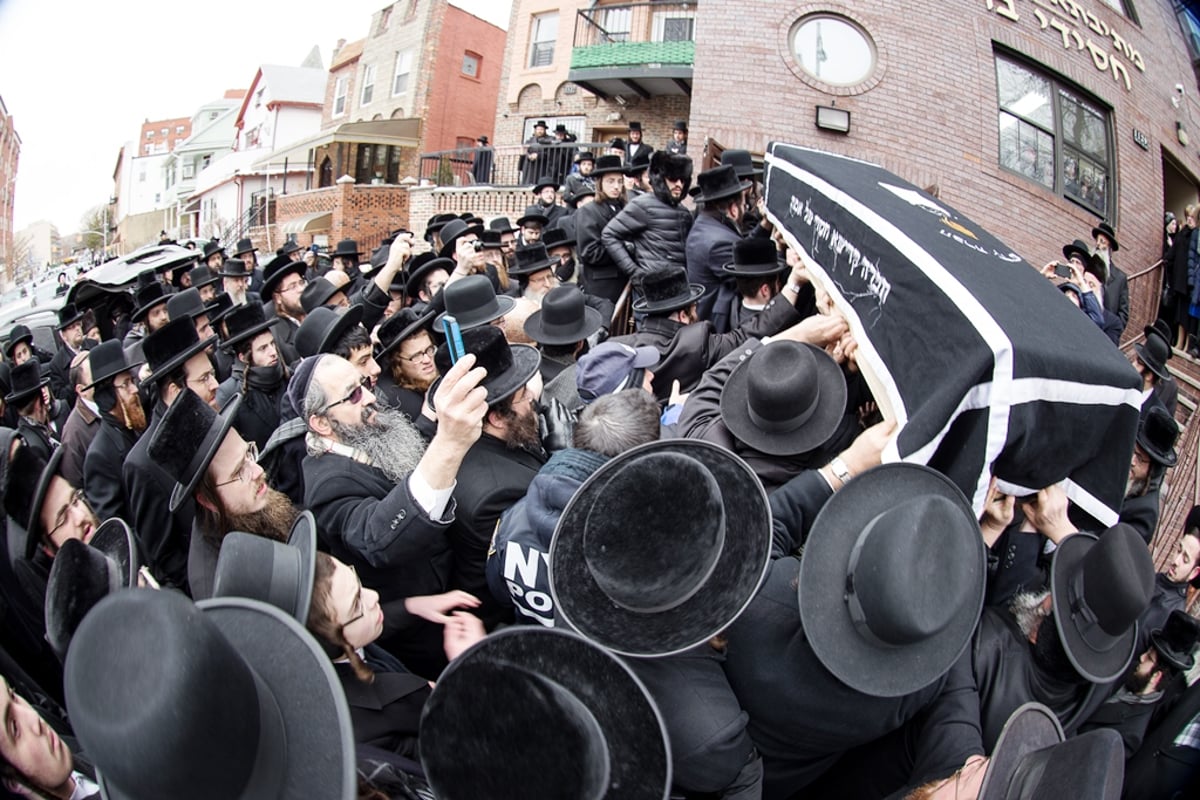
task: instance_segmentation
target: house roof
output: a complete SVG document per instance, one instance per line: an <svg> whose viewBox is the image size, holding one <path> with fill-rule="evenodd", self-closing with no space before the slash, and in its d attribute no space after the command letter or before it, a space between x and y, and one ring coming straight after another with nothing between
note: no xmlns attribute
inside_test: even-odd
<svg viewBox="0 0 1200 800"><path fill-rule="evenodd" d="M345 45L336 53L331 63L329 72L331 72L346 64L359 58L362 54L365 42L364 38Z"/></svg>
<svg viewBox="0 0 1200 800"><path fill-rule="evenodd" d="M261 86L270 86L271 104L304 104L319 107L324 104L327 74L323 69L275 65L261 65L243 99L238 112L236 127L241 128L248 104Z"/></svg>

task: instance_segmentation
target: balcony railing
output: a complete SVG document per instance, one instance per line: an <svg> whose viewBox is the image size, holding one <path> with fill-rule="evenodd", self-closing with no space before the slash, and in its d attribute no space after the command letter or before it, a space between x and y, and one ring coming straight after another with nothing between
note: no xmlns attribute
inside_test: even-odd
<svg viewBox="0 0 1200 800"><path fill-rule="evenodd" d="M531 158L528 144L478 148L464 148L426 153L420 156L419 179L440 186L468 186L473 185L514 186L530 185L548 175L561 185L579 152L589 151L598 156L605 153L606 143L574 143L558 145L542 145L535 148L536 158Z"/></svg>
<svg viewBox="0 0 1200 800"><path fill-rule="evenodd" d="M617 5L601 5L577 11L571 66L571 70L646 65L690 65L694 62L696 11L696 2L654 2Z"/></svg>

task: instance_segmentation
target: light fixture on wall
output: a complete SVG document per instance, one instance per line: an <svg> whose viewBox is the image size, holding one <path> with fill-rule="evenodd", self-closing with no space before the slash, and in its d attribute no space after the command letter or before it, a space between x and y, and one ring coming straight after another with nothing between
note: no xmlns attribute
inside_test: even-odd
<svg viewBox="0 0 1200 800"><path fill-rule="evenodd" d="M815 123L817 128L845 134L850 131L851 116L848 110L838 108L834 105L826 106L817 105L816 110L816 118Z"/></svg>
<svg viewBox="0 0 1200 800"><path fill-rule="evenodd" d="M1184 146L1188 146L1189 139L1188 135L1181 121L1177 121L1176 126L1177 138L1180 144Z"/></svg>

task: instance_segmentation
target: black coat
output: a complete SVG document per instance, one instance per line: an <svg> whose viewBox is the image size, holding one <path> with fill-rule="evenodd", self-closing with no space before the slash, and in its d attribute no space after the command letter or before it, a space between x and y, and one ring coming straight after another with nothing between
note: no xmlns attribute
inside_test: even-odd
<svg viewBox="0 0 1200 800"><path fill-rule="evenodd" d="M424 399L424 395L413 390L398 386L394 381L389 371L385 369L379 376L376 387L373 392L383 398L388 405L394 408L398 408L406 414L411 420L415 421L420 417Z"/></svg>
<svg viewBox="0 0 1200 800"><path fill-rule="evenodd" d="M1186 611L1186 595L1188 586L1188 582L1173 583L1164 572L1155 575L1155 585L1150 602L1138 621L1138 644L1134 652L1141 654L1150 646L1150 636L1153 631L1163 628L1172 611L1177 610Z"/></svg>
<svg viewBox="0 0 1200 800"><path fill-rule="evenodd" d="M601 239L612 260L627 279L633 279L654 268L668 266L686 268L686 243L692 223L692 215L683 206L666 202L656 192L641 195L629 201L621 211L603 229Z"/></svg>
<svg viewBox="0 0 1200 800"><path fill-rule="evenodd" d="M1124 788L1122 796L1126 800L1161 800L1165 798L1192 798L1200 796L1200 749L1175 745L1174 740L1200 711L1200 683L1195 683L1185 692L1177 705L1161 722L1150 729L1138 751L1126 764Z"/></svg>
<svg viewBox="0 0 1200 800"><path fill-rule="evenodd" d="M710 322L702 321L687 326L663 316L646 317L638 331L630 335L613 337L612 341L622 342L631 346L654 346L661 352L662 360L653 368L655 393L661 402L669 397L673 380L679 380L681 391L689 392L698 384L704 372L751 337L760 338L775 334L797 323L815 311L815 293L811 286L805 286L793 306L783 295L775 297L764 311L741 328L722 334L715 333Z"/></svg>
<svg viewBox="0 0 1200 800"><path fill-rule="evenodd" d="M295 348L294 342L299 325L289 318L275 315L275 322L270 329L274 332L279 358L290 367L300 358L298 352Z"/></svg>
<svg viewBox="0 0 1200 800"><path fill-rule="evenodd" d="M627 280L606 248L601 236L606 226L621 211L623 204L619 201L600 199L578 210L576 214L576 255L581 273L580 284L585 292L602 296L615 302L624 288Z"/></svg>
<svg viewBox="0 0 1200 800"><path fill-rule="evenodd" d="M275 389L269 392L249 386L242 392L244 362L238 360L234 365L232 375L218 387L217 402L222 408L236 393L242 393L242 399L235 416L233 426L245 440L254 442L260 451L265 448L267 441L280 424L282 417L283 405L288 402L286 392L288 382L282 379Z"/></svg>
<svg viewBox="0 0 1200 800"><path fill-rule="evenodd" d="M406 667L427 678L434 678L445 664L441 627L408 614L403 602L406 597L447 592L454 560L447 532L449 522L435 522L410 496L407 481L395 485L380 469L331 452L319 457L306 456L303 462L306 507L314 513L321 541L331 554L357 569L361 582L379 592L385 615L385 629L379 644L402 660ZM447 520L453 519L453 502L444 515Z"/></svg>
<svg viewBox="0 0 1200 800"><path fill-rule="evenodd" d="M118 425L109 418L102 415L100 427L88 450L84 465L84 492L99 522L116 516L134 527L135 523L121 477L123 465L137 440L137 435L132 431Z"/></svg>
<svg viewBox="0 0 1200 800"><path fill-rule="evenodd" d="M56 427L56 422L52 419L48 427L31 423L27 417L20 417L17 428L30 450L38 455L42 461L48 461L53 452L60 444L60 435L61 427Z"/></svg>
<svg viewBox="0 0 1200 800"><path fill-rule="evenodd" d="M457 472L457 485L454 495L457 505L456 519L448 532L454 551L454 569L450 586L471 593L484 602L477 614L490 627L505 617L511 619L511 615L497 603L487 586L485 566L493 534L500 516L525 495L531 482L547 459L544 454L534 454L522 449L511 449L502 441L485 432L466 454Z"/></svg>
<svg viewBox="0 0 1200 800"><path fill-rule="evenodd" d="M757 596L726 632L728 643L725 670L737 698L750 717L749 732L765 763L764 798L787 798L815 780L847 750L870 743L923 714L924 722L905 770L912 785L948 775L972 755L984 752L979 739L978 702L966 654L944 675L921 690L898 698L871 697L846 686L823 666L807 640L799 611L796 583L801 561L788 555L803 543L813 519L833 492L816 471L806 471L771 496L774 538L772 558L767 577Z"/></svg>
<svg viewBox="0 0 1200 800"><path fill-rule="evenodd" d="M734 278L722 268L733 261L733 245L743 238L728 219L702 211L697 216L686 243L688 281L705 287L705 292L698 301L698 314L700 318L712 321L716 332L723 333L730 330L729 309L730 302L736 297L736 283Z"/></svg>
<svg viewBox="0 0 1200 800"><path fill-rule="evenodd" d="M1104 286L1104 308L1120 318L1122 331L1127 324L1130 314L1128 279L1123 270L1110 263L1108 279Z"/></svg>
<svg viewBox="0 0 1200 800"><path fill-rule="evenodd" d="M132 518L128 520L137 538L140 556L160 583L187 590L188 549L195 513L195 500L189 496L174 513L170 511L170 500L176 481L150 458L148 450L150 441L166 411L166 406L159 401L154 408L144 436L130 449L121 473Z"/></svg>
<svg viewBox="0 0 1200 800"><path fill-rule="evenodd" d="M1134 497L1127 497L1123 500L1120 511L1120 521L1133 527L1149 545L1158 525L1160 509L1160 490L1155 487L1147 490L1144 494Z"/></svg>
<svg viewBox="0 0 1200 800"><path fill-rule="evenodd" d="M369 645L365 650L367 664L376 672L373 683L365 683L356 677L348 663L335 663L334 667L347 699L356 744L373 746L417 760L417 738L421 711L432 690L425 679L407 672L383 668L391 660L387 653Z"/></svg>
<svg viewBox="0 0 1200 800"><path fill-rule="evenodd" d="M1126 759L1131 758L1141 745L1156 704L1161 697L1161 692L1156 692L1149 698L1133 696L1123 691L1105 701L1079 728L1080 734L1099 728L1108 728L1117 732L1122 738Z"/></svg>
<svg viewBox="0 0 1200 800"><path fill-rule="evenodd" d="M76 395L69 379L70 363L77 353L61 343L49 365L50 388L54 397L62 400L72 408L76 401Z"/></svg>

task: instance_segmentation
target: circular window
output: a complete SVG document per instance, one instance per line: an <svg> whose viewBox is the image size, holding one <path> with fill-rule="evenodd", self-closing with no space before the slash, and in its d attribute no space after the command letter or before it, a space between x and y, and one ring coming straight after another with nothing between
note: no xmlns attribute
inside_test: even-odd
<svg viewBox="0 0 1200 800"><path fill-rule="evenodd" d="M796 25L792 34L792 49L803 71L817 80L830 84L847 86L860 83L870 76L875 67L875 49L873 43L864 30L846 18L827 14L807 16Z"/></svg>

